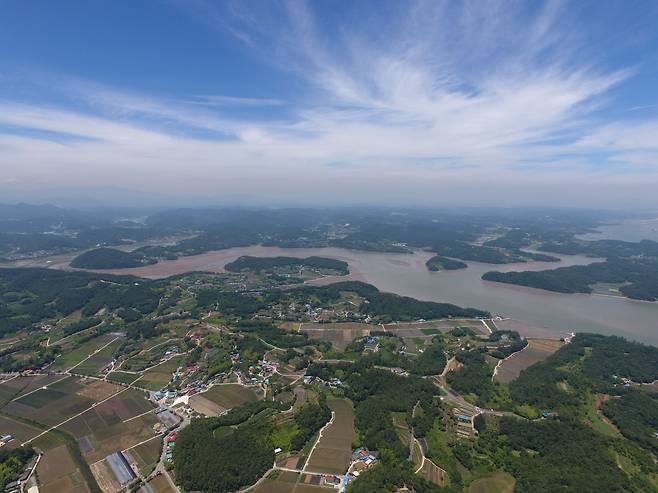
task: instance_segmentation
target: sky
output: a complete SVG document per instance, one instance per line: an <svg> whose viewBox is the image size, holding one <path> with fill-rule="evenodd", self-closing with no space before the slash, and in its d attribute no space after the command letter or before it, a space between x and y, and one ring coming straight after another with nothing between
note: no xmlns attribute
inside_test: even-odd
<svg viewBox="0 0 658 493"><path fill-rule="evenodd" d="M557 206L658 209L658 3L652 0L596 1L448 1L334 0L296 1L126 0L0 0L0 201L181 205L233 204L246 205L332 204Z"/></svg>

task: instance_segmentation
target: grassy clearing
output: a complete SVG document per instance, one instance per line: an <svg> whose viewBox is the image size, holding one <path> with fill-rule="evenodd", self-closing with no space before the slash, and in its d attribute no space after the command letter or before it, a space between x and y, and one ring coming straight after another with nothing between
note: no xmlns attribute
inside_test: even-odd
<svg viewBox="0 0 658 493"><path fill-rule="evenodd" d="M238 384L228 384L226 385L217 385L212 387L207 391L201 394L205 398L217 404L223 408L228 409L246 404L258 400L258 397L254 391L248 388Z"/></svg>
<svg viewBox="0 0 658 493"><path fill-rule="evenodd" d="M515 479L509 474L501 472L493 475L482 478L472 482L468 488L467 493L514 493Z"/></svg>

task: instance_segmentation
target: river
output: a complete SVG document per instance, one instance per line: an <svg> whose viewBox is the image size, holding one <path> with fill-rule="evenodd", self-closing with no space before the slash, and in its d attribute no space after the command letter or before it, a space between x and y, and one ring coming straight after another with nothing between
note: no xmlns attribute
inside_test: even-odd
<svg viewBox="0 0 658 493"><path fill-rule="evenodd" d="M357 251L333 248L293 249L257 246L211 252L133 269L123 269L103 272L122 274L132 274L149 278L160 278L195 270L200 271L222 272L225 264L243 255L304 257L314 255L344 260L350 264L350 278L370 283L382 290L425 300L451 303L488 310L493 314L520 320L535 328L546 329L557 336L573 331L587 331L619 335L658 346L658 303L650 303L596 294L562 294L536 289L484 281L480 278L484 272L491 270L509 271L550 269L563 266L588 264L600 260L581 256L561 256L561 261L552 263L538 262L497 265L469 262L468 268L454 271L430 272L425 266L425 261L433 255L429 252L419 251L414 254L404 254ZM50 267L67 268L64 263ZM332 279L322 279L326 283Z"/></svg>

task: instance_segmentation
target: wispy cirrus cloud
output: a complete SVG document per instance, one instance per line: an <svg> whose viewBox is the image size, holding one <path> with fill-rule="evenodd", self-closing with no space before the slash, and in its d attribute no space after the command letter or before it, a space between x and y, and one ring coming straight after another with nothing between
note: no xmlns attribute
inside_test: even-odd
<svg viewBox="0 0 658 493"><path fill-rule="evenodd" d="M531 5L506 2L443 2L385 3L382 9L354 9L339 22L327 23L311 3L194 2L173 2L207 27L234 35L249 53L306 88L294 97L251 98L247 95L179 94L153 96L73 78L58 78L55 89L62 95L57 103L0 101L0 166L17 168L23 180L56 180L58 173L83 185L92 169L95 178L152 189L186 183L180 193L196 190L207 194L258 190L273 197L322 183L340 184L318 192L328 196L353 193L366 185L380 190L366 192L369 199L420 191L430 201L436 186L474 184L502 187L513 185L549 191L574 180L588 181L583 188L608 187L620 163L627 174L636 165L658 177L658 119L610 123L597 114L609 103L609 92L633 77L638 67L597 63L588 35L579 31L574 5L557 2ZM276 113L264 121L246 111L268 107ZM27 131L59 133L63 139L46 138ZM629 188L629 177L619 181Z"/></svg>

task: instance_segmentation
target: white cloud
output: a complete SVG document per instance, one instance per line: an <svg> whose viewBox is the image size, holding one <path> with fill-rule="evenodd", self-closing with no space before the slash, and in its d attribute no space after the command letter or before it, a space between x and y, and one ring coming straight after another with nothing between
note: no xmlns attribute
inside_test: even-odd
<svg viewBox="0 0 658 493"><path fill-rule="evenodd" d="M610 89L633 75L632 70L603 70L579 56L580 39L569 27L573 21L560 3L552 2L528 19L516 3L418 3L382 24L366 18L329 35L306 3L288 2L281 11L261 17L238 2L220 14L211 4L196 0L192 12L217 29L228 30L275 67L306 83L309 90L293 101L221 95L148 96L75 79L60 79L60 91L83 107L0 101L0 124L24 130L0 133L0 171L21 182L84 185L99 183L193 195L296 197L361 197L368 200L400 199L433 200L486 186L493 198L499 198L501 189L529 201L580 185L582 193L572 201L591 199L606 186L628 191L633 185L633 176L613 177L607 158L596 164L588 155L606 153L615 165L640 165L644 183L658 183L658 121L601 125L593 116ZM284 119L262 121L226 112L227 108L251 110L263 107L288 110ZM220 136L201 136L198 132L217 132Z"/></svg>

